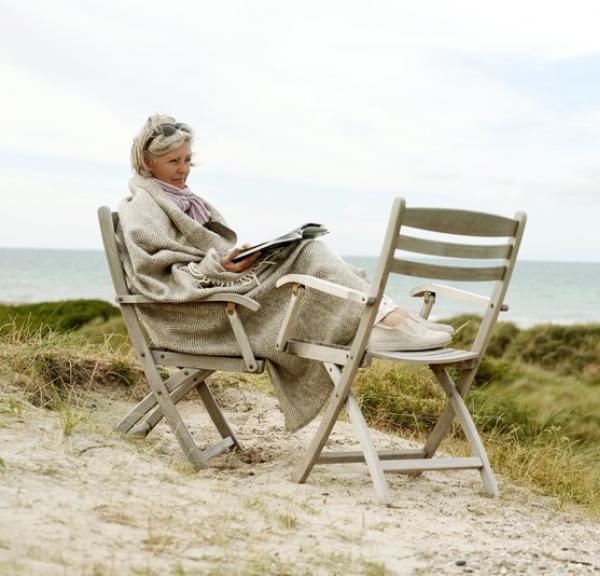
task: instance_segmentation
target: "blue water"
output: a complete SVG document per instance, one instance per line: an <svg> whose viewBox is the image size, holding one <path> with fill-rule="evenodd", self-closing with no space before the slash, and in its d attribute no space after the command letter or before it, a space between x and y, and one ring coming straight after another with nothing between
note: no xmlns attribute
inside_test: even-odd
<svg viewBox="0 0 600 576"><path fill-rule="evenodd" d="M600 263L578 263L522 261L517 263L512 282L506 300L510 308L508 312L502 314L501 319L514 322L523 327L541 323L577 323L600 322ZM112 301L113 291L103 251L76 250L0 249L0 302L15 303L86 298L96 298ZM418 310L419 303L407 295L410 288L425 281L392 275L386 292L404 307ZM477 313L482 311L480 306L439 297L432 316L439 318L464 312ZM346 257L348 261L364 269L372 276L376 265L376 259L368 257ZM488 283L470 284L455 284L460 287L486 294L492 286Z"/></svg>

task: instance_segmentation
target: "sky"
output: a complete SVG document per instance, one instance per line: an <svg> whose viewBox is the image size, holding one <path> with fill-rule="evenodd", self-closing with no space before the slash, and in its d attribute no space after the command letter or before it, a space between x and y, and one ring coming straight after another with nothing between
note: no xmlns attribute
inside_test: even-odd
<svg viewBox="0 0 600 576"><path fill-rule="evenodd" d="M114 207L128 194L129 150L132 139L152 112L167 113L195 128L195 168L188 181L193 191L218 207L243 242L257 243L311 220L329 227L328 243L342 255L378 255L393 197L403 196L409 206L446 206L512 215L519 209L529 214L520 258L532 260L600 261L600 3L593 1L430 1L282 0L161 2L130 0L78 1L0 0L0 109L4 112L0 132L0 247L102 248L95 212L100 204Z"/></svg>

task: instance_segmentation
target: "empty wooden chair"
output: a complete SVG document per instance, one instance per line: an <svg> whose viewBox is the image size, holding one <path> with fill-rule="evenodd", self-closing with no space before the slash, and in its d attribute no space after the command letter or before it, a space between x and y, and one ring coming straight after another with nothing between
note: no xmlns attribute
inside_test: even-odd
<svg viewBox="0 0 600 576"><path fill-rule="evenodd" d="M294 481L305 482L315 464L350 463L366 462L379 499L388 506L391 500L384 472L420 472L429 470L474 469L479 470L485 491L492 496L499 495L497 483L476 427L464 401L486 350L504 300L518 252L527 217L522 211L513 218L462 210L419 208L407 208L403 199L399 198L394 201L381 254L370 291L364 293L306 275L289 275L280 279L276 285L292 287L291 302L276 345L291 354L323 362L334 384L334 390L324 411L317 431L294 475ZM470 350L447 348L426 351L386 352L370 349L368 343L373 324L390 273L436 280L494 283L489 297L436 283L419 286L411 294L424 298L421 315L427 317L438 294L481 302L485 309L480 329ZM369 365L374 357L393 361L428 365L447 397L447 404L430 436L422 447L408 450L378 452L351 387L359 367ZM364 304L364 309L355 338L347 348L291 339L294 317L301 304L303 292L307 290L319 290L344 299ZM344 404L360 441L361 451L343 452L322 452L340 411ZM454 418L458 419L472 451L471 457L434 457ZM474 244L467 241L448 241L448 235L503 239L490 243L488 239ZM407 233L407 228L427 231L428 238L411 233ZM449 263L432 261L431 256L451 259ZM474 260L493 260L490 265L473 264ZM457 375L456 381L448 374L451 367Z"/></svg>
<svg viewBox="0 0 600 576"><path fill-rule="evenodd" d="M119 432L146 436L164 417L177 439L187 457L196 469L206 468L208 460L226 450L244 449L217 403L206 381L207 377L215 371L250 372L255 373L264 371L264 361L254 357L245 331L237 312L237 306L243 306L253 311L260 310L260 305L250 298L236 294L215 294L203 299L207 306L223 305L226 309L227 316L240 349L240 357L228 357L187 354L153 347L147 338L135 310L136 304L161 303L130 293L118 251L115 234L118 222L118 214L105 207L100 207L98 214L104 247L116 295L115 299L121 310L136 356L140 362L150 387L150 392L116 427ZM193 390L197 391L223 440L203 450L198 446L181 417L176 405ZM177 368L167 380L163 381L158 366Z"/></svg>

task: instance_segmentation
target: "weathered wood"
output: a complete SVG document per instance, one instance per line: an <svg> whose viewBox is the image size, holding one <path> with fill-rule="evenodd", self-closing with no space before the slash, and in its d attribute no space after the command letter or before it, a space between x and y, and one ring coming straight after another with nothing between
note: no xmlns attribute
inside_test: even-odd
<svg viewBox="0 0 600 576"><path fill-rule="evenodd" d="M357 359L344 367L336 388L332 394L324 411L317 431L304 455L302 460L294 472L293 477L294 481L301 483L305 482L317 459L321 453L342 408L346 402L352 384L360 366L383 293L383 288L387 280L390 262L393 256L395 240L399 233L400 221L400 215L405 206L404 200L397 197L394 201L383 245L382 254L375 273L374 279L365 308L350 350L350 360Z"/></svg>
<svg viewBox="0 0 600 576"><path fill-rule="evenodd" d="M167 421L184 452L188 458L197 469L207 466L199 450L169 396L167 389L158 372L135 311L132 306L123 306L122 311L123 317L131 339L134 350L141 364L157 402L161 407ZM124 294L128 292L124 274L114 234L114 227L117 220L106 207L101 207L98 212L99 221L107 259L116 294Z"/></svg>
<svg viewBox="0 0 600 576"><path fill-rule="evenodd" d="M367 425L365 421L357 401L351 389L347 395L346 408L348 415L358 437L370 475L374 485L376 493L379 498L381 503L387 506L391 505L391 498L387 484L379 458ZM341 378L341 372L338 366L326 362L325 365L336 389Z"/></svg>
<svg viewBox="0 0 600 576"><path fill-rule="evenodd" d="M236 341L240 349L245 365L247 372L255 372L257 368L257 362L252 351L250 344L242 323L237 313L235 303L228 303L226 309L226 314L235 336Z"/></svg>
<svg viewBox="0 0 600 576"><path fill-rule="evenodd" d="M409 294L413 297L419 297L423 296L424 298L431 297L436 298L437 294L441 294L463 301L476 303L488 306L491 301L490 297L477 293L454 287L436 283L428 283L419 285L410 290ZM500 311L508 311L508 305L503 304Z"/></svg>
<svg viewBox="0 0 600 576"><path fill-rule="evenodd" d="M212 446L202 452L202 457L204 461L208 461L210 459L235 446L235 442L233 438L227 437Z"/></svg>
<svg viewBox="0 0 600 576"><path fill-rule="evenodd" d="M495 281L502 280L506 271L506 266L482 267L474 267L446 266L435 264L416 262L406 260L394 259L390 268L391 272L404 275L425 278L431 278L452 281L465 281L474 282Z"/></svg>
<svg viewBox="0 0 600 576"><path fill-rule="evenodd" d="M323 362L330 362L337 365L345 365L351 360L351 350L348 348L333 346L290 340L287 344L286 348L286 352L308 359L319 360ZM364 355L364 359L360 367L369 365L369 363Z"/></svg>
<svg viewBox="0 0 600 576"><path fill-rule="evenodd" d="M276 287L281 287L287 284L297 284L304 287L318 290L343 299L356 302L363 304L367 303L369 298L367 294L357 290L336 284L326 280L312 276L300 274L289 274L277 280Z"/></svg>
<svg viewBox="0 0 600 576"><path fill-rule="evenodd" d="M142 366L147 377L152 390L162 411L167 422L187 457L196 469L201 469L206 467L206 462L187 427L181 417L169 395L151 356L149 352L142 352ZM133 341L136 346L142 347L142 343Z"/></svg>
<svg viewBox="0 0 600 576"><path fill-rule="evenodd" d="M200 300L193 302L198 304L211 303L234 303L245 307L253 311L258 311L262 307L259 303L245 296L233 293L216 293L208 296ZM115 297L115 301L119 304L178 304L178 302L167 300L154 300L141 295L129 294L119 294Z"/></svg>
<svg viewBox="0 0 600 576"><path fill-rule="evenodd" d="M206 385L201 394L210 415L222 436L228 435L223 440L205 451L200 450L177 410L176 405L193 387L197 387L212 370L223 369L239 372L247 370L246 362L239 358L205 357L150 349L135 310L135 305L143 302L129 294L116 242L115 231L118 225L118 215L105 207L101 207L98 214L105 251L116 294L120 297L121 310L133 347L148 381L151 391L118 425L118 429L127 432L146 414L153 409L146 421L138 425L136 431L145 434L164 416L185 454L196 469L205 468L209 458L235 445L241 447ZM232 294L219 294L202 301L211 302L234 302L255 311L260 308L259 304L244 296ZM156 362L160 364L187 368L163 383ZM256 371L264 370L264 361L259 360L253 365Z"/></svg>
<svg viewBox="0 0 600 576"><path fill-rule="evenodd" d="M515 234L517 227L516 220L496 215L480 212L449 209L427 208L407 208L404 212L402 222L403 226L436 232L467 236L496 237L510 237Z"/></svg>
<svg viewBox="0 0 600 576"><path fill-rule="evenodd" d="M199 356L160 349L152 349L152 356L158 365L169 366L174 366L182 368L191 368L237 372L248 372L245 361L241 358L235 357L205 356ZM264 360L256 360L256 368L252 372L262 372L264 369Z"/></svg>
<svg viewBox="0 0 600 576"><path fill-rule="evenodd" d="M116 430L122 433L128 433L133 426L147 413L157 405L154 395L151 391L147 396L134 407L127 416L122 419L116 427ZM213 372L207 371L203 373L196 370L184 371L182 370L170 377L165 383L165 385L169 393L179 386L185 381L203 374L205 378Z"/></svg>
<svg viewBox="0 0 600 576"><path fill-rule="evenodd" d="M385 472L419 472L431 470L447 470L470 469L482 469L482 460L477 457L464 457L462 458L443 458L402 460L394 461L386 461L382 463L383 468Z"/></svg>
<svg viewBox="0 0 600 576"><path fill-rule="evenodd" d="M478 366L486 350L499 313L502 308L503 302L512 274L522 239L526 222L526 214L519 211L515 216L518 225L514 238L510 241L513 247L510 258L507 264L507 272L503 281L496 284L486 313L478 331L472 350L478 354L478 358L472 368L461 371L456 387L461 397L465 398L475 377ZM425 448L429 457L433 456L450 428L454 417L453 407L448 403L438 421L426 443Z"/></svg>
<svg viewBox="0 0 600 576"><path fill-rule="evenodd" d="M423 303L419 314L422 318L427 319L429 318L432 309L436 301L436 297L435 293L429 292L425 292L423 295Z"/></svg>
<svg viewBox="0 0 600 576"><path fill-rule="evenodd" d="M462 397L458 392L454 383L444 368L433 367L432 369L440 384L449 398L449 402L454 412L460 423L466 438L475 456L479 458L481 462L481 466L480 473L485 491L490 495L495 497L499 496L498 485L490 464L482 441L478 433L475 425Z"/></svg>
<svg viewBox="0 0 600 576"><path fill-rule="evenodd" d="M294 481L305 482L315 464L367 462L376 488L383 501L387 502L387 483L381 479L381 471L420 473L425 470L477 469L481 474L485 489L489 494L498 495L497 485L481 440L463 399L468 391L489 340L490 331L497 319L517 255L525 221L524 214L517 214L514 220L494 215L451 210L405 209L404 200L395 199L383 247L375 275L355 338L349 349L340 349L309 342L288 341L287 352L322 361L334 376L335 388L328 402L317 431L293 476ZM472 350L468 351L450 349L410 352L365 352L372 326L390 271L416 276L450 280L477 281L496 281L496 286L490 298L448 287L446 293L478 301L486 306L487 312ZM351 386L361 362L369 362L373 356L395 361L428 364L450 399L424 448L397 453L376 451L360 409L351 391ZM511 236L506 245L485 246L481 245L469 246L452 243L440 243L403 236L403 241L398 239L401 224L444 233L489 237ZM353 423L363 438L361 452L322 452L344 402ZM450 257L503 259L505 265L490 267L439 266L434 264L394 260L394 252L397 247ZM432 458L456 415L475 455L464 458ZM426 300L422 312L422 317L427 317L435 300L436 290L429 284L418 288ZM458 385L454 384L446 372L446 366L459 369Z"/></svg>
<svg viewBox="0 0 600 576"><path fill-rule="evenodd" d="M274 347L278 350L284 350L287 344L293 325L292 321L295 317L302 300L304 293L304 288L297 284L292 284L292 292L289 304Z"/></svg>
<svg viewBox="0 0 600 576"><path fill-rule="evenodd" d="M379 459L367 425L362 415L360 408L352 391L349 392L346 404L346 409L356 432L374 485L375 491L381 503L387 506L391 506L391 498L381 463Z"/></svg>
<svg viewBox="0 0 600 576"><path fill-rule="evenodd" d="M502 282L497 283L490 298L490 304L482 321L472 349L483 355L490 341L493 329L496 323L503 304L514 269L516 261L517 255L519 251L527 219L525 212L518 212L515 216L518 226L514 237L510 241L513 247L512 256L507 262L506 267L506 273Z"/></svg>
<svg viewBox="0 0 600 576"><path fill-rule="evenodd" d="M478 259L504 259L509 257L512 247L510 244L494 245L474 245L446 242L413 237L405 235L399 235L396 245L396 249L412 252L436 256L459 258Z"/></svg>
<svg viewBox="0 0 600 576"><path fill-rule="evenodd" d="M128 292L125 276L120 259L114 233L118 223L118 213L112 213L108 207L104 206L98 209L98 215L103 243L113 284L117 294L127 294Z"/></svg>
<svg viewBox="0 0 600 576"><path fill-rule="evenodd" d="M361 451L345 451L335 452L332 451L328 452L322 452L317 460L316 464L365 463L365 454ZM426 454L423 448L416 449L396 450L381 450L376 453L380 461L389 460L425 458Z"/></svg>
<svg viewBox="0 0 600 576"><path fill-rule="evenodd" d="M130 432L133 435L147 436L154 428L162 419L164 415L160 406L157 406L145 419L145 420L133 428ZM182 383L170 393L170 398L175 406L180 401L193 389L197 386L198 379L194 376L190 376Z"/></svg>
<svg viewBox="0 0 600 576"><path fill-rule="evenodd" d="M204 379L197 384L197 390L200 397L215 426L223 438L231 437L238 449L238 450L243 451L244 447L237 437L235 433L215 399L209 386L205 379Z"/></svg>

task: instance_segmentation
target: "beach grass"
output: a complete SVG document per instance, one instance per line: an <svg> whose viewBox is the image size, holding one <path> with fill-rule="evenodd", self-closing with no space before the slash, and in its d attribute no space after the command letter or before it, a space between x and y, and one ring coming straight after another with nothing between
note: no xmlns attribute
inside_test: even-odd
<svg viewBox="0 0 600 576"><path fill-rule="evenodd" d="M544 326L521 329L510 323L499 323L490 344L488 356L482 364L467 402L484 439L492 465L496 471L517 484L557 498L559 504L575 504L595 515L600 515L600 325ZM64 435L76 433L77 426L85 419L85 392L91 389L118 390L138 399L147 390L143 374L132 353L118 309L107 303L77 301L60 303L0 307L0 390L3 394L0 410L18 411L22 400L11 391L23 390L25 401L60 412ZM439 387L426 367L378 361L360 371L354 390L371 425L421 442L432 429L445 403ZM469 346L481 321L477 317L461 316L447 320L458 329L453 346ZM469 449L456 425L441 449L463 455ZM266 375L238 375L244 385L272 391ZM229 386L238 376L229 374L214 381L218 385Z"/></svg>
<svg viewBox="0 0 600 576"><path fill-rule="evenodd" d="M0 304L0 335L13 333L17 330L33 333L39 331L43 333L52 332L64 332L74 330L91 323L103 323L112 318L120 318L120 311L109 303L101 300L72 300L68 301L47 302L16 305Z"/></svg>

